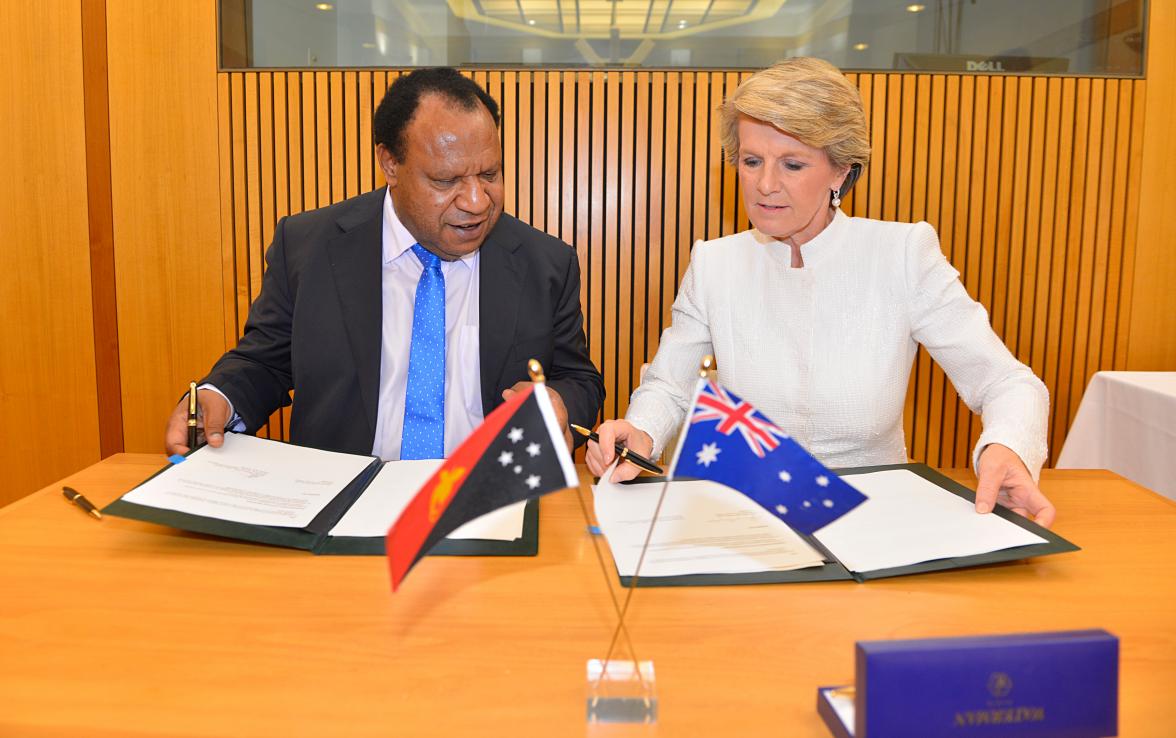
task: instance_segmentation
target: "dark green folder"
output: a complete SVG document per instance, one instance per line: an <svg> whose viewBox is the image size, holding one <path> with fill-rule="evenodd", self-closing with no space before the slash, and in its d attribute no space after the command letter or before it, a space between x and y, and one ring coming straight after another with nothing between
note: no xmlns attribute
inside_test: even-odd
<svg viewBox="0 0 1176 738"><path fill-rule="evenodd" d="M855 580L860 583L869 580L1008 562L1034 557L1080 550L1078 546L1032 521L998 505L992 513L1045 539L1045 543L1016 547L971 556L937 559L916 564L861 573L848 570L838 558L811 535L801 535L805 540L826 558L823 566L787 571L773 571L736 574L702 574L656 577L638 576L636 587L731 585ZM935 484L947 494L954 494L974 504L976 495L973 491L924 464L910 463L833 470L843 476L898 469L905 469ZM664 477L645 477L628 483L661 483ZM628 587L633 577L619 576L622 585Z"/></svg>
<svg viewBox="0 0 1176 738"><path fill-rule="evenodd" d="M536 556L538 551L539 498L527 500L524 510L521 536L513 540L467 539L444 539L431 549L427 555L458 556ZM385 538L379 537L326 536L319 547L314 549L314 553L326 555L385 555Z"/></svg>
<svg viewBox="0 0 1176 738"><path fill-rule="evenodd" d="M371 463L336 495L306 527L300 528L254 525L142 505L119 499L102 508L102 513L219 537L303 550L326 555L383 555L385 551L385 537L330 537L329 532L360 496L384 465L380 459L372 457ZM512 540L464 539L444 539L429 551L429 555L470 556L535 556L538 551L538 499L530 499L524 508L523 527L520 537ZM169 464L147 479L163 474L174 465Z"/></svg>

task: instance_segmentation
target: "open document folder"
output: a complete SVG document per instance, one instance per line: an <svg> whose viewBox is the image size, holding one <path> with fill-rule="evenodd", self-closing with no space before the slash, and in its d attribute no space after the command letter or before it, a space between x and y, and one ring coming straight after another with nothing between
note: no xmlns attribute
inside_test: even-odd
<svg viewBox="0 0 1176 738"><path fill-rule="evenodd" d="M983 516L974 511L974 493L923 464L908 464L843 470L837 473L870 499L810 536L799 534L743 494L713 482L677 480L670 482L638 576L638 586L659 586L871 579L1008 561L1079 549L1074 544L1003 507ZM596 517L609 542L621 581L627 586L634 573L664 481L650 478L619 485L607 482L611 469L594 488Z"/></svg>
<svg viewBox="0 0 1176 738"><path fill-rule="evenodd" d="M330 554L384 554L386 532L443 460L381 462L379 458L319 450L240 434L227 434L222 448L201 447L179 463L167 467L105 508L104 513L151 522L191 531ZM431 551L435 554L472 555L534 555L537 551L538 504L534 500L505 507L465 524Z"/></svg>

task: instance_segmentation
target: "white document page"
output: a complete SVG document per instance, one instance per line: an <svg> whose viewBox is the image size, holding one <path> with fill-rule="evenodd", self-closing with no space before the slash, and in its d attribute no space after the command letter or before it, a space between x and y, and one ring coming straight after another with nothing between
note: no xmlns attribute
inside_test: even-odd
<svg viewBox="0 0 1176 738"><path fill-rule="evenodd" d="M845 694L835 689L826 689L821 692L849 735L854 735L855 725L856 705L853 696Z"/></svg>
<svg viewBox="0 0 1176 738"><path fill-rule="evenodd" d="M328 534L334 536L383 537L405 509L413 497L442 464L442 460L403 460L386 463L362 494ZM450 539L514 540L522 536L525 501L493 511L467 523L448 535Z"/></svg>
<svg viewBox="0 0 1176 738"><path fill-rule="evenodd" d="M639 575L652 577L703 574L719 574L793 570L823 564L823 557L785 524L741 493L709 481L670 482ZM662 487L660 483L621 486L605 481L611 473L611 467L594 489L595 509L598 522L609 543L620 576L633 576Z"/></svg>
<svg viewBox="0 0 1176 738"><path fill-rule="evenodd" d="M943 558L974 555L1021 546L1048 542L1039 536L992 514L977 514L972 503L905 469L851 475L845 479L870 499L842 517L816 532L814 536L852 571L865 572L910 565Z"/></svg>
<svg viewBox="0 0 1176 738"><path fill-rule="evenodd" d="M227 433L222 448L202 447L188 457L124 496L125 500L138 504L241 523L298 528L305 527L337 494L372 462L372 458L301 447L242 434Z"/></svg>

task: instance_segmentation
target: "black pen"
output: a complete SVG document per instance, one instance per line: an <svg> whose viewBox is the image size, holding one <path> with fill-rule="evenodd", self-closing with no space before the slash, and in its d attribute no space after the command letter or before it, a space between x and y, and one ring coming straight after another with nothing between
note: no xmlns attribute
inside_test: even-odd
<svg viewBox="0 0 1176 738"><path fill-rule="evenodd" d="M656 474L662 474L663 470L650 460L630 450L618 442L614 444L616 451L620 458L638 467ZM599 436L594 432L575 424L570 424L570 427L579 434L599 443Z"/></svg>
<svg viewBox="0 0 1176 738"><path fill-rule="evenodd" d="M102 519L102 515L92 503L80 493L70 487L67 486L62 488L63 494L66 498L91 515L100 520Z"/></svg>
<svg viewBox="0 0 1176 738"><path fill-rule="evenodd" d="M189 403L189 407L187 423L188 429L188 443L189 451L196 451L197 441L197 385L194 381L190 382Z"/></svg>

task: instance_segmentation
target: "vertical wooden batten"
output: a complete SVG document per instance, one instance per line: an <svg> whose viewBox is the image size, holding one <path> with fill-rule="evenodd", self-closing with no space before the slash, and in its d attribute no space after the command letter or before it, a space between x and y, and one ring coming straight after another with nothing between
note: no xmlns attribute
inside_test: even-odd
<svg viewBox="0 0 1176 738"><path fill-rule="evenodd" d="M122 397L119 358L117 302L112 204L107 56L106 0L81 0L82 41L82 72L84 93L86 174L96 381L100 450L102 457L123 451Z"/></svg>

